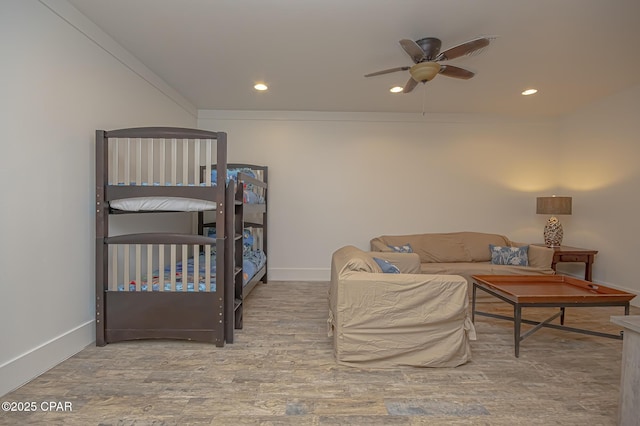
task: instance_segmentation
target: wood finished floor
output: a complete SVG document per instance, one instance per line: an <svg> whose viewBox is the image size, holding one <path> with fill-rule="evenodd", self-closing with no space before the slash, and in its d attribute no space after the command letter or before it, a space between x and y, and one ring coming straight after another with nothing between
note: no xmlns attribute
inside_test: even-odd
<svg viewBox="0 0 640 426"><path fill-rule="evenodd" d="M484 317L475 318L478 340L472 343L473 361L457 368L423 369L406 367L387 370L365 370L337 365L334 360L331 341L326 335L327 283L273 282L257 287L246 302L244 329L236 334L236 343L220 348L202 343L169 341L142 341L111 344L101 348L91 346L15 391L3 397L1 401L70 402L72 412L1 413L0 425L190 425L194 424L221 425L510 425L615 425L617 419L622 341L543 328L522 342L519 359L513 356L512 322ZM623 315L622 308L567 308L566 325L617 333L620 329L609 321L610 315ZM481 309L510 315L509 304L499 303L481 303ZM543 319L550 315L550 309L524 309L524 318ZM631 314L640 314L640 309L632 308Z"/></svg>

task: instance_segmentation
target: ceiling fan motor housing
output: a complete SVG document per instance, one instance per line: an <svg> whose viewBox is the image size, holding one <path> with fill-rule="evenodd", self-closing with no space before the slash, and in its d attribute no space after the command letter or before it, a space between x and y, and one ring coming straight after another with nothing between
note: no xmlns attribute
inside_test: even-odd
<svg viewBox="0 0 640 426"><path fill-rule="evenodd" d="M440 39L433 37L428 37L417 40L416 43L425 53L425 61L431 61L435 59L439 53L441 48L442 43Z"/></svg>

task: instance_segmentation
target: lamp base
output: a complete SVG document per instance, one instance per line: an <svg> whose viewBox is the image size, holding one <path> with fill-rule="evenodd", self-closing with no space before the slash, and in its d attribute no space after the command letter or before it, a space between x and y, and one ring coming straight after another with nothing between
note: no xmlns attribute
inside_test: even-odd
<svg viewBox="0 0 640 426"><path fill-rule="evenodd" d="M548 221L544 228L544 233L543 231L545 245L548 247L557 247L561 246L563 238L563 229L560 223L558 218L551 216Z"/></svg>

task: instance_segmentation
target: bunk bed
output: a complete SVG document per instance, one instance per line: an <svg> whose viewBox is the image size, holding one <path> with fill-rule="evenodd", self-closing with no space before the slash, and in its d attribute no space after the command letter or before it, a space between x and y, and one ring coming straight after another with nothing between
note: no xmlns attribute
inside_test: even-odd
<svg viewBox="0 0 640 426"><path fill-rule="evenodd" d="M241 323L242 298L238 301L235 276L242 275L242 263L236 251L242 242L243 185L227 179L227 133L168 127L149 127L96 132L96 344L100 346L123 340L155 338L183 339L215 343L217 347L233 341L237 317ZM110 235L109 217L116 214L169 212L194 212L213 211L217 225L214 238L198 233L151 232L119 235Z"/></svg>
<svg viewBox="0 0 640 426"><path fill-rule="evenodd" d="M233 248L227 247L228 252L233 250L236 265L242 265L242 271L236 270L233 276L234 284L234 324L236 328L242 328L243 302L258 283L267 283L267 240L268 230L267 226L268 202L268 166L242 163L227 163L227 182L235 181L240 189L237 193L234 213L236 217L242 217L241 221L235 220L233 231L229 229L236 236L239 232L243 236L242 240L227 241L231 244L235 244ZM216 217L211 217L210 212L203 211L198 213L198 234L216 238L217 233ZM212 180L215 176L216 165L211 166ZM201 168L202 174L207 172Z"/></svg>

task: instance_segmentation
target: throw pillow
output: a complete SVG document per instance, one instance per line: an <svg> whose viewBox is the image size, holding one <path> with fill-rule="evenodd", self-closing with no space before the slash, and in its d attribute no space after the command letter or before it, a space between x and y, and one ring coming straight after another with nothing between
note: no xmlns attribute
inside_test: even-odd
<svg viewBox="0 0 640 426"><path fill-rule="evenodd" d="M382 270L383 273L400 273L400 271L397 266L386 260L374 257L374 259L378 265L379 265Z"/></svg>
<svg viewBox="0 0 640 426"><path fill-rule="evenodd" d="M409 243L406 244L401 246L398 246L388 245L389 249L390 247L394 252L407 253L411 253L414 251Z"/></svg>
<svg viewBox="0 0 640 426"><path fill-rule="evenodd" d="M491 260L492 264L502 265L523 266L528 266L528 245L519 247L501 246L490 244L489 246L491 253Z"/></svg>

